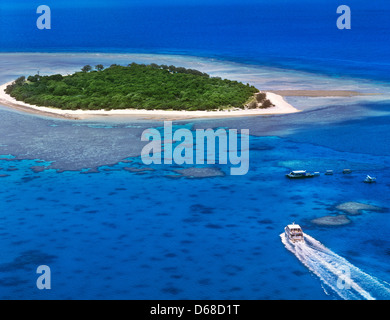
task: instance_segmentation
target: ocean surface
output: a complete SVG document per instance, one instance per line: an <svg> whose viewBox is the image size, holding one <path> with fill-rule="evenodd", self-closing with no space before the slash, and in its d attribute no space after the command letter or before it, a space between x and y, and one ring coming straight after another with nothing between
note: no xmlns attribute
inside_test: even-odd
<svg viewBox="0 0 390 320"><path fill-rule="evenodd" d="M86 64L162 63L195 68L217 76L247 82L265 90L300 89L330 90L334 89L355 90L378 95L347 98L314 98L286 97L287 101L302 111L295 114L259 117L174 121L174 129L250 129L250 171L244 176L230 176L230 165L199 166L214 169L219 176L204 178L181 177L176 171L190 166L166 165L145 166L140 159L142 131L147 128L162 128L162 121L99 118L79 121L64 120L27 114L0 105L0 299L390 299L390 242L388 238L390 223L390 109L389 64L390 4L379 0L373 9L369 2L357 1L352 4L352 30L336 29L336 1L320 1L315 5L305 2L266 4L260 1L256 4L141 6L85 6L76 10L68 5L52 5L52 30L38 30L35 26L36 6L0 5L0 84L22 75L74 72ZM314 246L295 253L280 237L285 226L294 221L300 224ZM353 292L338 288L335 270L340 265L352 269ZM36 269L40 264L51 267L51 290L38 290ZM320 217L345 215L352 223L337 227L318 225L312 221ZM322 172L318 178L295 181L285 179L285 173L300 169ZM345 202L364 203L378 208L355 215L336 207ZM376 184L362 183L367 173L378 178ZM332 176L322 175L329 168L336 173ZM344 168L352 169L352 175L341 174Z"/></svg>

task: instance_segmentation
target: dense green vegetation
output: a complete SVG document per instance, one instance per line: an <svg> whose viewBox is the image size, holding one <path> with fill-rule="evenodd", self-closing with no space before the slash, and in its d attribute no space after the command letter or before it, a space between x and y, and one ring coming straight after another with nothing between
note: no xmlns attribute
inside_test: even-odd
<svg viewBox="0 0 390 320"><path fill-rule="evenodd" d="M48 76L33 75L27 78L23 77L18 78L13 84L7 87L6 92L16 99L33 105L46 106L69 110L84 109L92 110L105 109L124 109L128 108L141 109L205 110L212 110L233 107L243 108L250 103L253 108L254 94L258 92L255 87L235 81L213 77L196 70L172 66L152 64L148 65L133 63L127 66L112 65L108 68L104 69L103 65L97 65L94 70L88 65L83 67L81 71L65 77L59 74Z"/></svg>

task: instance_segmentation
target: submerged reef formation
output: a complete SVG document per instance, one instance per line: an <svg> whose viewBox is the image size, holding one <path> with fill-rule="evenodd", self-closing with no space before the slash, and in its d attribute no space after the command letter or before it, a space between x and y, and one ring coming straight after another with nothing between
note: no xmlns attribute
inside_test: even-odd
<svg viewBox="0 0 390 320"><path fill-rule="evenodd" d="M339 204L335 208L336 210L344 213L332 216L326 216L318 218L311 220L311 222L317 225L324 226L339 226L346 225L352 222L346 215L352 216L361 215L363 211L383 211L384 209L376 206L363 203L356 202L350 201L352 202L346 202Z"/></svg>
<svg viewBox="0 0 390 320"><path fill-rule="evenodd" d="M176 177L196 178L204 178L217 177L221 177L226 176L224 172L217 168L212 168L206 167L202 168L192 167L193 168L188 168L182 169L172 170L180 175ZM173 177L171 174L169 177Z"/></svg>
<svg viewBox="0 0 390 320"><path fill-rule="evenodd" d="M379 207L362 203L356 202L346 202L336 206L336 210L342 211L350 215L359 215L364 211L382 211L383 209Z"/></svg>
<svg viewBox="0 0 390 320"><path fill-rule="evenodd" d="M340 226L349 224L352 221L345 215L338 215L334 216L326 216L314 219L311 222L317 225L326 226Z"/></svg>

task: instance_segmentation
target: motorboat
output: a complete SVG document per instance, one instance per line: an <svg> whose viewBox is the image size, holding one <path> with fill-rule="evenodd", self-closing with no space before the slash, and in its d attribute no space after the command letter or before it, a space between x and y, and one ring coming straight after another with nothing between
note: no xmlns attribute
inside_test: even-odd
<svg viewBox="0 0 390 320"><path fill-rule="evenodd" d="M344 169L343 172L343 174L348 174L352 173L352 170L350 169Z"/></svg>
<svg viewBox="0 0 390 320"><path fill-rule="evenodd" d="M325 175L333 175L333 170L326 170Z"/></svg>
<svg viewBox="0 0 390 320"><path fill-rule="evenodd" d="M286 174L286 178L287 177L291 179L309 178L314 177L314 174L306 172L306 170L295 170L297 171L293 171L288 174Z"/></svg>
<svg viewBox="0 0 390 320"><path fill-rule="evenodd" d="M304 242L304 239L303 232L300 226L294 223L293 221L293 223L286 226L285 229L285 234L288 240L289 240L294 243L299 242Z"/></svg>
<svg viewBox="0 0 390 320"><path fill-rule="evenodd" d="M368 175L367 176L364 181L366 183L374 183L376 182L376 178L374 177L372 177Z"/></svg>

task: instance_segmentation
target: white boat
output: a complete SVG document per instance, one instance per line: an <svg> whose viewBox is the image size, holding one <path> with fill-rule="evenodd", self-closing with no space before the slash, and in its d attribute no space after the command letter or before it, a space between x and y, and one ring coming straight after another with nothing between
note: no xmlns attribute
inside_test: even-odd
<svg viewBox="0 0 390 320"><path fill-rule="evenodd" d="M368 175L367 176L364 181L366 183L374 183L376 182L376 178L374 177L372 177Z"/></svg>
<svg viewBox="0 0 390 320"><path fill-rule="evenodd" d="M352 173L352 170L350 169L343 169L343 174L348 174Z"/></svg>
<svg viewBox="0 0 390 320"><path fill-rule="evenodd" d="M286 226L285 228L285 232L287 239L294 243L297 242L304 242L304 239L303 232L300 226L296 224L294 222L291 224Z"/></svg>
<svg viewBox="0 0 390 320"><path fill-rule="evenodd" d="M308 178L314 177L314 174L310 173L307 173L306 170L295 170L297 171L293 171L288 174L286 174L286 177L293 179Z"/></svg>
<svg viewBox="0 0 390 320"><path fill-rule="evenodd" d="M333 175L333 170L326 170L325 175Z"/></svg>

